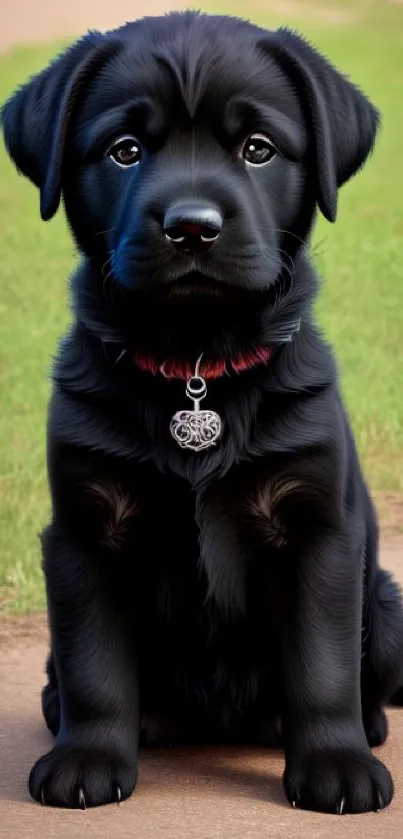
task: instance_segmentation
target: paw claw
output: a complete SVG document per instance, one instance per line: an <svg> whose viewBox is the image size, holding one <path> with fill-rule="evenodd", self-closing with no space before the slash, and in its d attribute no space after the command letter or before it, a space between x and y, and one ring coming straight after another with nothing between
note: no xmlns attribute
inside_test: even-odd
<svg viewBox="0 0 403 839"><path fill-rule="evenodd" d="M116 793L117 805L119 806L121 803L122 799L122 795L120 786L117 785L116 788Z"/></svg>
<svg viewBox="0 0 403 839"><path fill-rule="evenodd" d="M79 808L83 810L86 810L86 804L84 792L82 788L79 788L78 796L78 800Z"/></svg>
<svg viewBox="0 0 403 839"><path fill-rule="evenodd" d="M344 813L346 801L344 797L341 800L339 807L337 810L337 814L339 815L343 815Z"/></svg>
<svg viewBox="0 0 403 839"><path fill-rule="evenodd" d="M381 795L378 790L377 796L378 800L378 806L375 810L376 813L380 813L384 807L384 805L383 800Z"/></svg>
<svg viewBox="0 0 403 839"><path fill-rule="evenodd" d="M292 808L294 808L295 809L297 805L295 800L293 800L292 803Z"/></svg>
<svg viewBox="0 0 403 839"><path fill-rule="evenodd" d="M44 789L42 786L41 791L41 800L42 806L46 806L46 803Z"/></svg>
<svg viewBox="0 0 403 839"><path fill-rule="evenodd" d="M370 751L366 745L361 749L342 748L338 747L327 751L314 749L307 753L298 754L297 759L294 754L292 761L289 756L283 778L286 793L291 804L303 809L336 814L373 812L377 808L384 809L393 798L393 784L389 771Z"/></svg>

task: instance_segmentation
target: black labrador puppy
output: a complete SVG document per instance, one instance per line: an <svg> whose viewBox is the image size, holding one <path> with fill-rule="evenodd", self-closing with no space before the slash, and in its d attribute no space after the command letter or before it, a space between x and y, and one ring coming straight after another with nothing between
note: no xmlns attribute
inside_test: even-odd
<svg viewBox="0 0 403 839"><path fill-rule="evenodd" d="M332 222L336 219L337 189L361 167L373 147L379 115L363 95L300 37L285 29L269 33L240 20L189 13L137 21L107 34L90 32L13 95L2 112L7 148L18 169L39 187L42 219L51 219L63 195L68 220L82 259L72 281L73 325L58 349L49 417L48 458L53 514L42 540L51 632L51 653L42 708L57 745L33 767L28 785L34 799L48 805L85 808L127 798L136 784L138 745L143 742L282 742L286 753L285 792L293 806L341 814L385 808L393 796L391 774L370 751L387 737L384 703L399 689L403 659L403 623L398 588L377 564L377 524L340 394L333 353L316 326L312 309L318 282L309 260L309 239L317 208Z"/></svg>

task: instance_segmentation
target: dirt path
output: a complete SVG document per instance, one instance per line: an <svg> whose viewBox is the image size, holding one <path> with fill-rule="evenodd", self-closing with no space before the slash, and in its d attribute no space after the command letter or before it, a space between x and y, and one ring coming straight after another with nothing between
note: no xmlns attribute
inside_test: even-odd
<svg viewBox="0 0 403 839"><path fill-rule="evenodd" d="M142 0L114 0L105 3L100 0L9 0L0 0L0 51L8 49L17 43L43 41L53 38L65 38L71 35L78 35L89 28L103 30L113 28L141 16L162 14L172 9L186 8L187 4L181 0L171 3L167 0L150 0L146 2Z"/></svg>
<svg viewBox="0 0 403 839"><path fill-rule="evenodd" d="M272 839L378 839L399 839L403 834L403 710L395 709L389 713L391 731L388 743L380 752L394 775L397 795L391 807L381 814L338 818L292 810L285 801L281 785L283 763L282 754L269 751L222 749L148 751L141 756L139 783L135 795L121 806L111 806L86 812L44 809L30 801L26 789L27 775L34 760L52 746L40 715L40 692L43 681L43 668L47 645L47 634L43 615L30 618L0 621L0 834L3 839L19 839L23 836L46 839L126 839L238 839L262 839L268 835ZM403 585L403 538L388 538L382 546L382 564L393 571Z"/></svg>

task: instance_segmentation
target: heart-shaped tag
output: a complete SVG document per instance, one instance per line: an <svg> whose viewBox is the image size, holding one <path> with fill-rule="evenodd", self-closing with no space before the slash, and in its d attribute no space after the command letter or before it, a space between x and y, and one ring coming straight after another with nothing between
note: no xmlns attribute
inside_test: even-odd
<svg viewBox="0 0 403 839"><path fill-rule="evenodd" d="M189 378L186 384L186 396L193 401L193 410L182 410L175 413L171 420L170 429L173 438L181 448L197 452L215 446L222 433L222 422L220 417L215 411L207 410L201 410L199 402L207 396L207 386L204 378L199 375L200 357L196 363L194 375Z"/></svg>
<svg viewBox="0 0 403 839"><path fill-rule="evenodd" d="M222 429L222 422L220 417L214 410L186 410L178 411L172 418L170 425L170 429L172 436L182 449L189 449L195 452L215 446L221 435Z"/></svg>

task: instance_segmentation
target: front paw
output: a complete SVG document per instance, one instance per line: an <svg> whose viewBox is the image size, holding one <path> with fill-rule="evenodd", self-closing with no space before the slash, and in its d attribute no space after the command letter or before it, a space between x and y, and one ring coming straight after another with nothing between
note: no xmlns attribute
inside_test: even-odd
<svg viewBox="0 0 403 839"><path fill-rule="evenodd" d="M58 746L38 760L31 771L29 779L29 790L32 797L44 805L83 809L121 801L129 797L134 790L136 779L136 769L135 762L131 763L113 753L101 748L88 748L63 745Z"/></svg>
<svg viewBox="0 0 403 839"><path fill-rule="evenodd" d="M287 761L284 777L284 783L286 794L292 805L304 809L337 814L379 811L389 804L393 796L393 782L388 770L370 751L341 748L339 749L314 751L307 755L294 756Z"/></svg>

